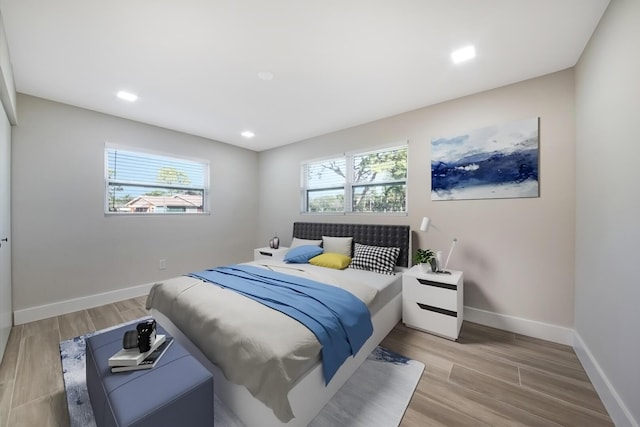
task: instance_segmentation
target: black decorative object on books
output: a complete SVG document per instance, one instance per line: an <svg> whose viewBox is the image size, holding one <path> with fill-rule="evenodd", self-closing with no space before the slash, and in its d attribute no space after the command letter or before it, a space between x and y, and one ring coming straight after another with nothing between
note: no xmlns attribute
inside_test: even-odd
<svg viewBox="0 0 640 427"><path fill-rule="evenodd" d="M154 319L149 319L139 322L136 326L136 330L125 330L122 342L122 348L108 359L108 366L117 368L126 367L128 368L123 370L143 369L138 366L143 364L148 368L153 367L164 351L170 344L171 338L163 334L157 334L156 327L156 323ZM111 370L116 373L119 369ZM148 362L147 359L153 359ZM162 347L161 351L157 351Z"/></svg>
<svg viewBox="0 0 640 427"><path fill-rule="evenodd" d="M123 349L131 349L137 347L140 353L149 351L156 339L156 323L154 319L149 319L145 321L138 323L135 330L126 331L123 337Z"/></svg>

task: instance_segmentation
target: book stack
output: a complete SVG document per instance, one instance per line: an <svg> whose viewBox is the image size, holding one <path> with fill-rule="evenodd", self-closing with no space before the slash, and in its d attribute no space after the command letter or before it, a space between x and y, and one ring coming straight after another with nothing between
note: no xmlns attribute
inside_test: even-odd
<svg viewBox="0 0 640 427"><path fill-rule="evenodd" d="M173 341L173 338L162 334L158 334L149 351L145 352L140 352L138 348L122 349L109 358L108 363L112 373L124 372L147 369L151 369L156 365Z"/></svg>

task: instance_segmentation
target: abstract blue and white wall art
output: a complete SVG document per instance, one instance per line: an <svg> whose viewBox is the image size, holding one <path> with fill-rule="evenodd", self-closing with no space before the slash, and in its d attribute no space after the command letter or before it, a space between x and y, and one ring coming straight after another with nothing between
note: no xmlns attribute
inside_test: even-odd
<svg viewBox="0 0 640 427"><path fill-rule="evenodd" d="M482 128L460 135L432 140L431 175L432 179L431 200L442 200L539 197L538 173L539 169L539 118L530 118L499 125Z"/></svg>

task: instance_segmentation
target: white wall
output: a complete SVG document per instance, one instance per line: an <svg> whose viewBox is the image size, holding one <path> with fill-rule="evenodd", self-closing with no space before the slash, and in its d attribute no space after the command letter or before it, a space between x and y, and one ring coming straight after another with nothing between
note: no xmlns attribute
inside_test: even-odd
<svg viewBox="0 0 640 427"><path fill-rule="evenodd" d="M252 151L189 135L20 94L18 98L19 126L13 128L12 178L13 300L16 311L135 286L210 266L251 259L257 228L257 154ZM206 159L211 163L211 215L193 216L167 216L117 217L104 215L104 141ZM159 270L159 259L167 259L167 270Z"/></svg>
<svg viewBox="0 0 640 427"><path fill-rule="evenodd" d="M612 396L601 395L617 425L637 425L640 420L640 271L638 257L640 199L638 185L640 181L640 145L638 140L640 132L640 3L636 0L614 0L610 4L576 68L577 182L575 325L579 345L591 359L582 362L592 363L593 374L602 376L599 381L611 388Z"/></svg>
<svg viewBox="0 0 640 427"><path fill-rule="evenodd" d="M549 324L568 332L573 325L574 286L575 140L573 69L561 72L392 117L260 153L260 237L264 243L276 231L286 245L291 237L291 224L294 220L409 224L417 231L422 216L428 215L442 231L432 230L426 235L416 235L418 245L446 251L454 233L460 241L448 267L465 271L465 305L471 308L497 313L502 321L509 322L511 316ZM477 128L530 117L540 117L540 197L527 199L451 201L431 202L430 197L430 141L437 137L453 135ZM408 215L387 217L377 215L325 216L300 214L300 162L311 159L403 140L409 140Z"/></svg>

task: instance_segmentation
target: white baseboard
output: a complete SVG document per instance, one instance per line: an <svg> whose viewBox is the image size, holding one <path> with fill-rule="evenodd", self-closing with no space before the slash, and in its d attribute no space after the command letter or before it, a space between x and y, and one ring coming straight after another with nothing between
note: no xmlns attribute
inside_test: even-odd
<svg viewBox="0 0 640 427"><path fill-rule="evenodd" d="M571 346L574 342L574 331L573 329L545 323L487 311L465 306L464 309L464 320L528 336Z"/></svg>
<svg viewBox="0 0 640 427"><path fill-rule="evenodd" d="M614 423L618 427L639 427L638 423L628 409L612 385L596 360L586 345L577 331L574 334L574 341L573 346L576 353L586 372L610 416Z"/></svg>
<svg viewBox="0 0 640 427"><path fill-rule="evenodd" d="M122 289L73 299L14 311L14 324L17 325L52 317L116 302L145 295L149 293L153 283Z"/></svg>

